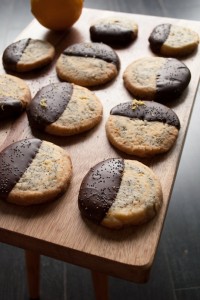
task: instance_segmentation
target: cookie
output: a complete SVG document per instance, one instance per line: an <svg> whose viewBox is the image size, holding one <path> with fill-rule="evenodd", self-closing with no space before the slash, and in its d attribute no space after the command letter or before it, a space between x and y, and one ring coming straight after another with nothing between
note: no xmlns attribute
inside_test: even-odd
<svg viewBox="0 0 200 300"><path fill-rule="evenodd" d="M63 82L64 83L56 83L45 86L35 95L27 110L28 119L31 127L40 129L48 133L60 136L67 136L77 134L89 130L98 124L102 118L102 107L101 103L94 93L88 90L87 88L72 84Z"/></svg>
<svg viewBox="0 0 200 300"><path fill-rule="evenodd" d="M25 81L12 75L3 74L1 75L0 76L0 118L8 118L17 116L22 112L23 112L27 105L31 100L31 93L29 88Z"/></svg>
<svg viewBox="0 0 200 300"><path fill-rule="evenodd" d="M151 57L145 57L137 60L133 62L128 66L124 72L123 77L125 86L134 97L138 99L150 100L154 100L158 102L166 102L171 101L177 99L181 95L188 85L190 81L191 77L190 71L186 65L182 62L175 58Z"/></svg>
<svg viewBox="0 0 200 300"><path fill-rule="evenodd" d="M198 47L199 41L199 35L194 31L188 28L176 25L171 24L167 23L165 24L161 24L155 27L151 34L150 33L149 41L152 51L163 56L174 57L184 56L190 54Z"/></svg>
<svg viewBox="0 0 200 300"><path fill-rule="evenodd" d="M66 81L79 85L87 87L101 85L106 83L110 81L117 76L119 69L120 61L119 63L119 58L115 51L110 47L102 43L88 43L78 43L68 47L64 51L60 56L57 61L56 68L57 74L60 79Z"/></svg>
<svg viewBox="0 0 200 300"><path fill-rule="evenodd" d="M55 50L53 46L49 42L41 40L28 38L27 39L23 39L11 44L4 50L2 59L4 67L7 70L19 72L25 72L40 68L50 63L53 59L55 55Z"/></svg>
<svg viewBox="0 0 200 300"><path fill-rule="evenodd" d="M118 17L112 16L114 17L109 17L100 19L96 21L93 25L90 26L90 37L93 42L102 42L109 45L114 45L121 46L126 45L130 43L135 40L138 34L138 26L134 20L126 18Z"/></svg>
<svg viewBox="0 0 200 300"><path fill-rule="evenodd" d="M12 144L3 150L0 154L0 199L20 205L28 205L37 204L56 199L63 194L66 190L70 180L72 172L72 167L71 160L67 152L60 147L49 142L36 139L25 139Z"/></svg>
<svg viewBox="0 0 200 300"><path fill-rule="evenodd" d="M142 224L149 221L156 216L159 211L162 204L162 191L160 181L150 168L137 161L131 160L126 160L118 158L112 158L101 162L91 168L84 178L81 184L79 193L78 202L79 208L82 215L96 223L112 229L118 229L126 226Z"/></svg>
<svg viewBox="0 0 200 300"><path fill-rule="evenodd" d="M135 100L131 102L122 103L116 106L111 110L110 115L106 123L106 130L107 136L111 144L118 149L128 154L143 157L147 157L166 152L173 146L178 136L180 126L180 122L178 117L173 110L159 103L151 101L139 101Z"/></svg>

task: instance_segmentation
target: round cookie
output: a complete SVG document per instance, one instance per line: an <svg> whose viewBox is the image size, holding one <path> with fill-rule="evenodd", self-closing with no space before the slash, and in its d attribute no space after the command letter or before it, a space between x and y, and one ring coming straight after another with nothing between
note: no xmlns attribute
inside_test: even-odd
<svg viewBox="0 0 200 300"><path fill-rule="evenodd" d="M101 162L90 169L84 178L80 187L78 203L81 214L87 218L99 224L109 228L116 229L131 225L138 225L147 222L156 216L162 204L162 191L159 179L157 177L150 168L137 161L131 160L126 160L117 158L113 158Z"/></svg>
<svg viewBox="0 0 200 300"><path fill-rule="evenodd" d="M40 68L50 63L53 59L55 55L55 50L53 46L49 42L41 40L28 38L27 39L23 39L11 44L4 50L2 59L4 67L7 70L19 72L25 72Z"/></svg>
<svg viewBox="0 0 200 300"><path fill-rule="evenodd" d="M26 107L27 105L31 100L31 93L29 88L25 81L12 75L11 75L4 74L0 75L0 118L6 118L18 116Z"/></svg>
<svg viewBox="0 0 200 300"><path fill-rule="evenodd" d="M71 160L67 152L60 147L49 142L36 139L25 139L12 144L3 150L0 154L0 198L6 201L20 205L28 205L37 204L56 199L63 194L66 190L72 174L72 167Z"/></svg>
<svg viewBox="0 0 200 300"><path fill-rule="evenodd" d="M174 100L180 96L189 84L191 77L190 71L186 65L182 62L175 58L151 57L145 57L137 60L133 62L128 66L124 72L123 77L125 86L134 97L138 99L153 100L160 102L165 102Z"/></svg>
<svg viewBox="0 0 200 300"><path fill-rule="evenodd" d="M173 146L178 136L180 125L178 117L173 110L159 103L150 101L139 101L135 100L131 102L122 103L114 107L111 111L106 124L106 130L107 136L112 145L118 149L128 154L143 157L147 157L166 152Z"/></svg>
<svg viewBox="0 0 200 300"><path fill-rule="evenodd" d="M183 26L174 25L167 23L165 24L161 24L155 27L151 34L150 33L149 41L152 51L163 56L174 57L185 56L190 54L198 47L199 41L199 35L194 31L188 28L182 27Z"/></svg>
<svg viewBox="0 0 200 300"><path fill-rule="evenodd" d="M123 46L128 44L135 40L138 34L138 26L134 20L115 16L111 17L109 17L100 19L96 21L93 25L90 26L90 37L93 42L102 42L106 44L111 45Z"/></svg>
<svg viewBox="0 0 200 300"><path fill-rule="evenodd" d="M57 60L56 69L58 77L62 80L74 83L83 86L87 87L101 85L106 83L110 81L117 76L119 69L120 64L118 55L116 53L111 47L102 43L88 43L78 43L68 47L64 51Z"/></svg>
<svg viewBox="0 0 200 300"><path fill-rule="evenodd" d="M62 82L64 83L56 83L48 85L42 88L35 96L27 109L27 114L31 127L40 129L48 133L60 136L67 136L81 133L90 129L97 125L102 118L102 104L95 95L95 94L86 88L69 83Z"/></svg>

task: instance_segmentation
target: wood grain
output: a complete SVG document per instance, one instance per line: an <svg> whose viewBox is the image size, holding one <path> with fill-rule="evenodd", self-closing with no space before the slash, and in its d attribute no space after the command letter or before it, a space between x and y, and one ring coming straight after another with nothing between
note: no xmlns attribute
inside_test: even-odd
<svg viewBox="0 0 200 300"><path fill-rule="evenodd" d="M22 115L15 123L1 123L0 136L0 145L1 149L14 141L33 136L54 142L67 150L71 155L73 166L73 177L69 189L63 197L56 201L49 204L26 208L19 207L2 202L0 204L0 241L4 242L62 260L114 276L137 282L143 282L147 280L156 251L168 206L187 130L199 80L200 66L199 51L184 61L191 71L192 77L189 87L178 101L171 106L179 116L181 124L181 130L176 144L171 151L166 154L150 159L140 160L152 168L161 180L164 198L163 206L158 217L147 224L118 231L113 231L100 227L85 220L80 216L77 204L78 191L83 177L92 166L101 160L113 157L119 157L137 159L136 157L131 157L115 150L109 143L106 137L104 127L111 108L119 103L133 99L123 86L122 74L127 65L134 60L143 56L151 55L148 44L148 37L154 26L161 23L168 22L186 25L200 33L200 23L192 21L116 13L115 14L133 17L139 26L139 37L129 48L116 50L121 60L121 70L117 79L105 86L93 90L102 102L104 109L104 116L101 124L87 133L74 137L63 138L53 137L36 132L32 133L29 127L26 114ZM89 25L100 16L114 15L113 12L84 9L81 18L69 32L59 33L50 32L39 25L37 21L33 21L20 35L17 39L28 37L46 39L56 46L57 57L68 45L76 42L89 40ZM21 76L29 85L33 96L42 86L52 82L58 82L54 64L52 66L31 74Z"/></svg>

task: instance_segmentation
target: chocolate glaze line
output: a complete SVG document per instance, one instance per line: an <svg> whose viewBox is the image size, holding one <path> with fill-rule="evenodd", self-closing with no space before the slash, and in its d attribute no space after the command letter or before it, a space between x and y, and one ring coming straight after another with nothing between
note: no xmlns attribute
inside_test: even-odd
<svg viewBox="0 0 200 300"><path fill-rule="evenodd" d="M7 69L15 71L17 70L17 63L19 62L22 55L24 51L28 45L31 39L29 38L25 39L23 39L14 43L13 43L7 47L4 51L2 59L3 63L5 69Z"/></svg>
<svg viewBox="0 0 200 300"><path fill-rule="evenodd" d="M85 177L81 185L78 200L79 209L84 216L98 223L102 221L109 209L115 200L120 186L123 174L124 168L124 159L114 159L109 159L99 163L90 170Z"/></svg>
<svg viewBox="0 0 200 300"><path fill-rule="evenodd" d="M29 166L36 155L41 145L42 141L38 139L25 139L12 144L3 150L0 154L0 198L6 199L9 194L15 185L20 179Z"/></svg>
<svg viewBox="0 0 200 300"><path fill-rule="evenodd" d="M0 117L2 118L6 118L12 116L16 116L22 112L23 111L23 107L22 102L17 99L15 99L11 97L0 97Z"/></svg>
<svg viewBox="0 0 200 300"><path fill-rule="evenodd" d="M27 109L27 113L30 125L36 128L44 128L48 125L56 121L65 110L71 98L73 91L73 85L69 83L57 83L53 84L50 84L42 88L35 96Z"/></svg>
<svg viewBox="0 0 200 300"><path fill-rule="evenodd" d="M110 113L112 115L118 115L127 117L133 119L137 119L149 121L158 121L164 123L168 123L166 124L174 126L178 129L180 129L180 122L178 117L175 112L171 109L159 103L151 101L142 101L143 105L139 105L135 108L133 110L133 106L132 102L121 103L113 108Z"/></svg>
<svg viewBox="0 0 200 300"><path fill-rule="evenodd" d="M120 64L119 58L116 53L112 48L105 44L99 43L77 43L65 49L63 53L64 55L73 56L85 57L98 58L110 63L113 63L119 70Z"/></svg>
<svg viewBox="0 0 200 300"><path fill-rule="evenodd" d="M157 26L156 26L152 32L149 38L150 47L154 52L159 53L160 49L164 43L167 39L169 35L171 27L171 24L162 24Z"/></svg>
<svg viewBox="0 0 200 300"><path fill-rule="evenodd" d="M91 40L94 42L102 42L110 44L122 44L131 42L134 38L135 34L134 34L133 30L129 29L126 28L121 25L115 24L101 24L97 25L94 25L90 27L90 32Z"/></svg>
<svg viewBox="0 0 200 300"><path fill-rule="evenodd" d="M155 101L156 101L160 102L173 100L180 96L181 94L185 89L188 85L191 79L191 75L190 71L185 64L177 59L173 58L167 58L166 61L160 69L156 75L156 90Z"/></svg>

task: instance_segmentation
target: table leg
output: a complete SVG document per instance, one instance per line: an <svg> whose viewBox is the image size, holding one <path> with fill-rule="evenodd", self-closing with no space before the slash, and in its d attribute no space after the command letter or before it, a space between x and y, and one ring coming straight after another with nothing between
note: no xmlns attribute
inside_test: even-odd
<svg viewBox="0 0 200 300"><path fill-rule="evenodd" d="M108 300L108 276L104 274L95 271L91 271L93 283L94 291L95 295L95 299L98 300Z"/></svg>
<svg viewBox="0 0 200 300"><path fill-rule="evenodd" d="M39 299L39 297L40 291L39 293L40 285L40 254L36 252L28 251L30 250L25 250L26 267L27 275L28 286L29 294L30 299Z"/></svg>

